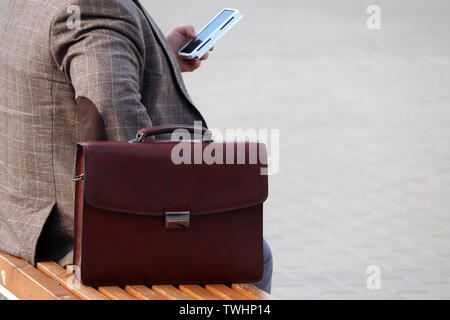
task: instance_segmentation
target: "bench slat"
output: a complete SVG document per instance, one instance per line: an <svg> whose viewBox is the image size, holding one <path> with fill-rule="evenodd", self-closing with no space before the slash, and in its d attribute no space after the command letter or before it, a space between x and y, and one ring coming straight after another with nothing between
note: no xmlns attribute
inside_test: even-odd
<svg viewBox="0 0 450 320"><path fill-rule="evenodd" d="M148 287L144 285L127 285L124 290L138 299L141 300L166 300L168 299L159 294Z"/></svg>
<svg viewBox="0 0 450 320"><path fill-rule="evenodd" d="M234 283L236 284L232 284L232 289L239 293L243 295L247 298L253 300L277 300L274 297L262 290L249 283Z"/></svg>
<svg viewBox="0 0 450 320"><path fill-rule="evenodd" d="M74 275L70 272L60 266L54 262L51 261L47 262L39 262L36 267L45 274L59 282L62 286L78 297L83 300L110 300L102 294L92 287L86 286L82 284L79 280L75 279Z"/></svg>
<svg viewBox="0 0 450 320"><path fill-rule="evenodd" d="M22 259L0 252L0 284L12 293L18 298L22 300L78 300L78 298L63 287L55 280L50 278Z"/></svg>
<svg viewBox="0 0 450 320"><path fill-rule="evenodd" d="M135 297L117 286L102 286L98 287L98 289L99 293L100 292L108 298L112 300L138 300Z"/></svg>
<svg viewBox="0 0 450 320"><path fill-rule="evenodd" d="M209 284L205 285L205 288L214 294L217 295L223 299L228 300L246 300L247 298L241 294L227 286L223 284Z"/></svg>
<svg viewBox="0 0 450 320"><path fill-rule="evenodd" d="M199 285L190 285L187 284L183 285L179 285L179 290L180 290L197 300L222 300L220 297L205 289Z"/></svg>
<svg viewBox="0 0 450 320"><path fill-rule="evenodd" d="M89 300L98 299L131 300L140 299L144 300L165 299L177 300L212 299L238 299L277 299L250 284L238 283L234 284L230 287L222 284L209 284L205 286L184 284L177 288L172 285L154 285L151 290L148 286L126 286L124 290L117 286L99 286L98 291L93 287L85 286L73 277L73 266L66 266L67 271L54 262L40 262L36 268L22 259L7 254L0 251L0 284L17 297L22 300L40 299L45 300L78 300L79 298Z"/></svg>
<svg viewBox="0 0 450 320"><path fill-rule="evenodd" d="M153 285L152 288L153 290L170 300L194 300L194 298L193 298L187 294L179 290L172 285Z"/></svg>

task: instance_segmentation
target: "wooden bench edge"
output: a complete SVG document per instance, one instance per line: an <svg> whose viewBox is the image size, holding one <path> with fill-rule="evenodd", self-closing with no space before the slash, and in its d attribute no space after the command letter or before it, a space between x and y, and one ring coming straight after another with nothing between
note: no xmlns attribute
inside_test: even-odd
<svg viewBox="0 0 450 320"><path fill-rule="evenodd" d="M24 300L78 300L78 298L63 287L56 281L50 278L46 275L24 260L10 255L0 251L0 284L19 299Z"/></svg>

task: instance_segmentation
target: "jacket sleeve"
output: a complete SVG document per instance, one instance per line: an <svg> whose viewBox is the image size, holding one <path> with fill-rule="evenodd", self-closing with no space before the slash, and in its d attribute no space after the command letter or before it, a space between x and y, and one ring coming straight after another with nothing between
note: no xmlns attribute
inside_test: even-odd
<svg viewBox="0 0 450 320"><path fill-rule="evenodd" d="M130 3L129 7L123 1L111 0L107 1L77 0L72 2L53 19L50 35L50 43L53 59L60 70L64 71L72 83L75 93L75 97L79 102L81 98L87 99L95 105L103 121L107 140L126 140L135 136L137 131L152 124L146 108L141 102L140 86L144 71L145 45L141 28L137 22L136 13ZM81 14L78 25L74 17L77 11ZM90 115L78 115L79 120L85 121Z"/></svg>

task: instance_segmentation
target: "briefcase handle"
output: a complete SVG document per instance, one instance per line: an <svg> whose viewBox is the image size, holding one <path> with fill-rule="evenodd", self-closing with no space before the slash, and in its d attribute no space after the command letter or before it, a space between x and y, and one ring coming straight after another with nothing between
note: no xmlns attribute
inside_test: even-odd
<svg viewBox="0 0 450 320"><path fill-rule="evenodd" d="M207 136L208 138L202 140L205 141L211 141L210 135L211 136L210 132L208 128L190 125L178 124L170 124L166 125L163 125L146 128L139 130L135 138L134 138L128 142L133 143L139 143L143 141L147 137L162 134L172 133L174 131L178 129L182 129L186 130L190 133L193 134L201 131L203 137Z"/></svg>

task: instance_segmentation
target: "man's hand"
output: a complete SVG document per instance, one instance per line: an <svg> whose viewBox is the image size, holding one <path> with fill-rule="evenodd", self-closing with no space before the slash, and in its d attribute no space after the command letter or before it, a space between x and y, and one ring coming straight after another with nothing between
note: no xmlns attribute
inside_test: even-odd
<svg viewBox="0 0 450 320"><path fill-rule="evenodd" d="M200 60L189 60L181 58L178 54L179 49L191 39L195 39L197 35L192 25L180 25L171 29L166 37L177 59L181 72L192 72L200 67L202 61L207 59L210 53L206 53ZM210 51L214 50L212 48Z"/></svg>

